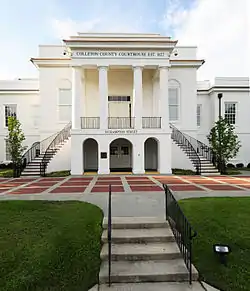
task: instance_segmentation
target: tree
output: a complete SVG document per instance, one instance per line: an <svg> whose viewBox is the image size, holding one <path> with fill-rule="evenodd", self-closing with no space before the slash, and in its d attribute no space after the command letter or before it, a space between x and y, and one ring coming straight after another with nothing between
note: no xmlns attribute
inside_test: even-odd
<svg viewBox="0 0 250 291"><path fill-rule="evenodd" d="M21 124L17 118L12 116L8 118L8 133L7 140L10 154L12 162L13 162L14 176L15 177L19 176L21 167L22 165L22 156L27 147L23 146L23 142L25 139L24 133L23 133L21 128Z"/></svg>
<svg viewBox="0 0 250 291"><path fill-rule="evenodd" d="M235 157L239 151L241 145L239 140L237 134L234 133L234 126L225 119L220 117L218 121L216 122L214 127L211 129L210 133L207 137L210 145L213 151L215 160L217 164L219 170L222 174L226 172L226 163L231 159Z"/></svg>

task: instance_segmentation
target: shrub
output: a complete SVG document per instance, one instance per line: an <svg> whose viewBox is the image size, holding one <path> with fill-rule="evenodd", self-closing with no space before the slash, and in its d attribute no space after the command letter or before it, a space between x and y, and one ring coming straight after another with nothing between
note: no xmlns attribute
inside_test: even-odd
<svg viewBox="0 0 250 291"><path fill-rule="evenodd" d="M243 168L244 166L244 164L242 163L237 163L236 166L238 168Z"/></svg>
<svg viewBox="0 0 250 291"><path fill-rule="evenodd" d="M235 165L231 163L228 163L227 166L227 168L235 168Z"/></svg>
<svg viewBox="0 0 250 291"><path fill-rule="evenodd" d="M250 168L250 163L248 163L247 168Z"/></svg>

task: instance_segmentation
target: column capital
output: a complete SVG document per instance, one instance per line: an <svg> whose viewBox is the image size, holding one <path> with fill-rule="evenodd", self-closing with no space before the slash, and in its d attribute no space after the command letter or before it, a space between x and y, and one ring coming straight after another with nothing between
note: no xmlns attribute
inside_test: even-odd
<svg viewBox="0 0 250 291"><path fill-rule="evenodd" d="M109 68L109 66L107 65L97 65L98 70L102 70L100 69L104 70L108 70Z"/></svg>
<svg viewBox="0 0 250 291"><path fill-rule="evenodd" d="M132 65L133 70L138 69L143 70L144 66L142 65Z"/></svg>

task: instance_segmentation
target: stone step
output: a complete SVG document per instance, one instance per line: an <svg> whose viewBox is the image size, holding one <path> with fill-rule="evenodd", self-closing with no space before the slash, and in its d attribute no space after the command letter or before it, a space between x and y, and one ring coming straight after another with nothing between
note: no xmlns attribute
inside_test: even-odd
<svg viewBox="0 0 250 291"><path fill-rule="evenodd" d="M186 282L158 282L154 283L120 283L112 284L109 288L109 286L103 284L99 286L99 291L204 291L204 289L199 282L193 282L191 286Z"/></svg>
<svg viewBox="0 0 250 291"><path fill-rule="evenodd" d="M168 222L163 218L147 217L113 217L112 220L112 229L133 229L154 228L168 228L169 226ZM108 220L106 216L103 221L103 229L107 229L108 224Z"/></svg>
<svg viewBox="0 0 250 291"><path fill-rule="evenodd" d="M139 243L135 244L112 244L111 249L111 261L138 261L161 260L171 260L181 258L180 250L175 242L170 242L168 243L149 243L143 244ZM100 257L103 261L108 260L108 245L106 242L103 246Z"/></svg>
<svg viewBox="0 0 250 291"><path fill-rule="evenodd" d="M111 267L111 281L114 283L124 283L147 282L181 282L189 280L189 274L184 262L183 259L176 259L172 260L145 261L116 261L112 262ZM99 275L100 283L107 283L109 278L108 277L108 261L102 262ZM198 273L193 266L192 280L198 280Z"/></svg>
<svg viewBox="0 0 250 291"><path fill-rule="evenodd" d="M214 173L212 172L217 173L218 173L218 170L214 168L215 169L207 169L201 168L201 172L206 173Z"/></svg>
<svg viewBox="0 0 250 291"><path fill-rule="evenodd" d="M115 243L137 243L156 242L171 242L175 241L173 234L170 228L153 228L151 229L113 229L112 232L112 242ZM102 235L102 239L103 243L107 243L107 230L104 230L103 234Z"/></svg>

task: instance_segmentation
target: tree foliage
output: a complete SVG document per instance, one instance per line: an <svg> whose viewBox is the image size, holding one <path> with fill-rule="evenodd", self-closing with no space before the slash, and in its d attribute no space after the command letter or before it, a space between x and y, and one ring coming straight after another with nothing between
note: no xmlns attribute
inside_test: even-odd
<svg viewBox="0 0 250 291"><path fill-rule="evenodd" d="M228 161L236 156L241 146L239 139L238 141L238 136L234 132L235 127L231 124L229 124L227 120L221 117L215 124L215 126L211 129L210 133L207 138L215 156L215 158L220 169L223 173L223 169Z"/></svg>
<svg viewBox="0 0 250 291"><path fill-rule="evenodd" d="M9 117L8 120L8 133L7 140L9 148L11 159L14 165L18 166L21 165L22 160L22 156L27 147L23 146L23 142L25 139L24 133L23 133L21 128L21 124L17 118L15 117Z"/></svg>

